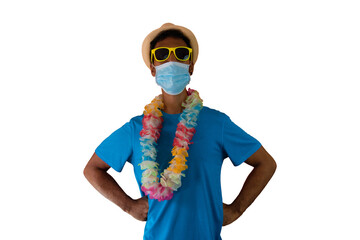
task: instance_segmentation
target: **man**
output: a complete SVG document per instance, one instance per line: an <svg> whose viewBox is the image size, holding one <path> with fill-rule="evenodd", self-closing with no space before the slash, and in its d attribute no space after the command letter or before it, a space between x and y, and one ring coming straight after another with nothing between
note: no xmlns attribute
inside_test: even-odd
<svg viewBox="0 0 360 240"><path fill-rule="evenodd" d="M198 43L193 33L187 28L167 23L152 32L145 38L142 48L143 58L156 82L162 89L162 94L156 97L150 104L146 105L144 113L135 117L114 132L99 145L84 170L85 177L103 195L133 217L146 223L143 239L152 240L219 240L222 226L228 225L240 217L260 193L274 174L277 164L258 141L232 122L226 114L203 105L199 93L195 90L185 88L190 81L198 55ZM236 167L244 161L254 167L245 182L237 198L230 205L222 202L220 175L222 163L228 156ZM126 161L132 164L142 198L136 199L130 198L106 171L111 167L120 173Z"/></svg>

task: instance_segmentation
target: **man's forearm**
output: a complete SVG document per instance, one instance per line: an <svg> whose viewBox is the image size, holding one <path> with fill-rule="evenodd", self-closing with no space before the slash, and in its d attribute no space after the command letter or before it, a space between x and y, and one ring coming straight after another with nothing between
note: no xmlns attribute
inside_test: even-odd
<svg viewBox="0 0 360 240"><path fill-rule="evenodd" d="M277 166L262 164L255 167L248 176L239 194L232 204L235 209L242 215L243 213L253 202L265 187L273 175Z"/></svg>
<svg viewBox="0 0 360 240"><path fill-rule="evenodd" d="M118 206L124 211L128 213L131 202L133 199L129 197L117 183L112 176L107 173L107 172L100 170L92 169L94 170L88 171L85 175L85 176L90 183L92 184L95 189L108 199L114 203Z"/></svg>

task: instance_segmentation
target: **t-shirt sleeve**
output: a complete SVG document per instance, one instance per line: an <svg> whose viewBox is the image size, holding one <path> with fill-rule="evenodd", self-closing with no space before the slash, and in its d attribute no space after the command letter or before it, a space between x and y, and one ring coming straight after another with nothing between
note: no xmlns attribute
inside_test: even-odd
<svg viewBox="0 0 360 240"><path fill-rule="evenodd" d="M132 126L130 122L128 122L115 131L109 136L96 148L95 153L105 162L111 167L118 172L121 172L126 162L127 161L131 163L132 151L133 148L132 143Z"/></svg>
<svg viewBox="0 0 360 240"><path fill-rule="evenodd" d="M261 143L256 139L247 133L242 129L234 123L231 120L228 116L225 117L223 128L223 149L225 153L225 158L229 157L232 162L234 166L238 166L245 161L254 153L261 147Z"/></svg>

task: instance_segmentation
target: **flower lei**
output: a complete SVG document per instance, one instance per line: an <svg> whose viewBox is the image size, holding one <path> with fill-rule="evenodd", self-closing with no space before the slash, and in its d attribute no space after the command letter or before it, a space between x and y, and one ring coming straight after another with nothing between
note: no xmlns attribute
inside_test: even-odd
<svg viewBox="0 0 360 240"><path fill-rule="evenodd" d="M185 174L180 173L189 167L186 164L187 151L193 142L190 142L195 132L195 127L197 124L198 115L203 106L203 102L197 91L189 88L187 92L188 95L186 99L181 105L185 108L179 118L179 122L177 127L173 144L172 154L173 158L169 163L169 167L160 174L161 176L160 183L158 176L158 163L156 162L157 152L155 147L159 138L163 120L161 111L158 109L164 109L163 99L161 94L154 98L151 103L145 106L144 115L142 120L143 128L140 132L140 142L142 149L142 161L139 165L141 166L141 170L145 170L142 174L141 182L142 182L141 190L152 199L157 199L158 201L169 200L173 198L173 191L177 191L178 188L181 187L181 176L185 177Z"/></svg>

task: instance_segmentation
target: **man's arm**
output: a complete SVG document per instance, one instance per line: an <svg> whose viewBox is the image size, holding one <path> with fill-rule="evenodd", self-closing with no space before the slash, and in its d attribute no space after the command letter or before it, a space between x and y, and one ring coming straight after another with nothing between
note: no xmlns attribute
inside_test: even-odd
<svg viewBox="0 0 360 240"><path fill-rule="evenodd" d="M95 152L87 164L83 172L86 178L97 191L121 208L124 211L128 213L138 220L144 221L147 219L148 205L148 201L146 196L136 200L134 200L126 194L123 190L117 183L111 175L107 173L110 166L98 157Z"/></svg>
<svg viewBox="0 0 360 240"><path fill-rule="evenodd" d="M261 146L256 152L245 161L248 164L254 167L254 168L248 176L239 194L233 202L229 205L223 204L224 213L224 217L223 226L227 225L231 223L241 216L245 211L253 202L265 187L273 175L276 169L276 163L269 153Z"/></svg>

